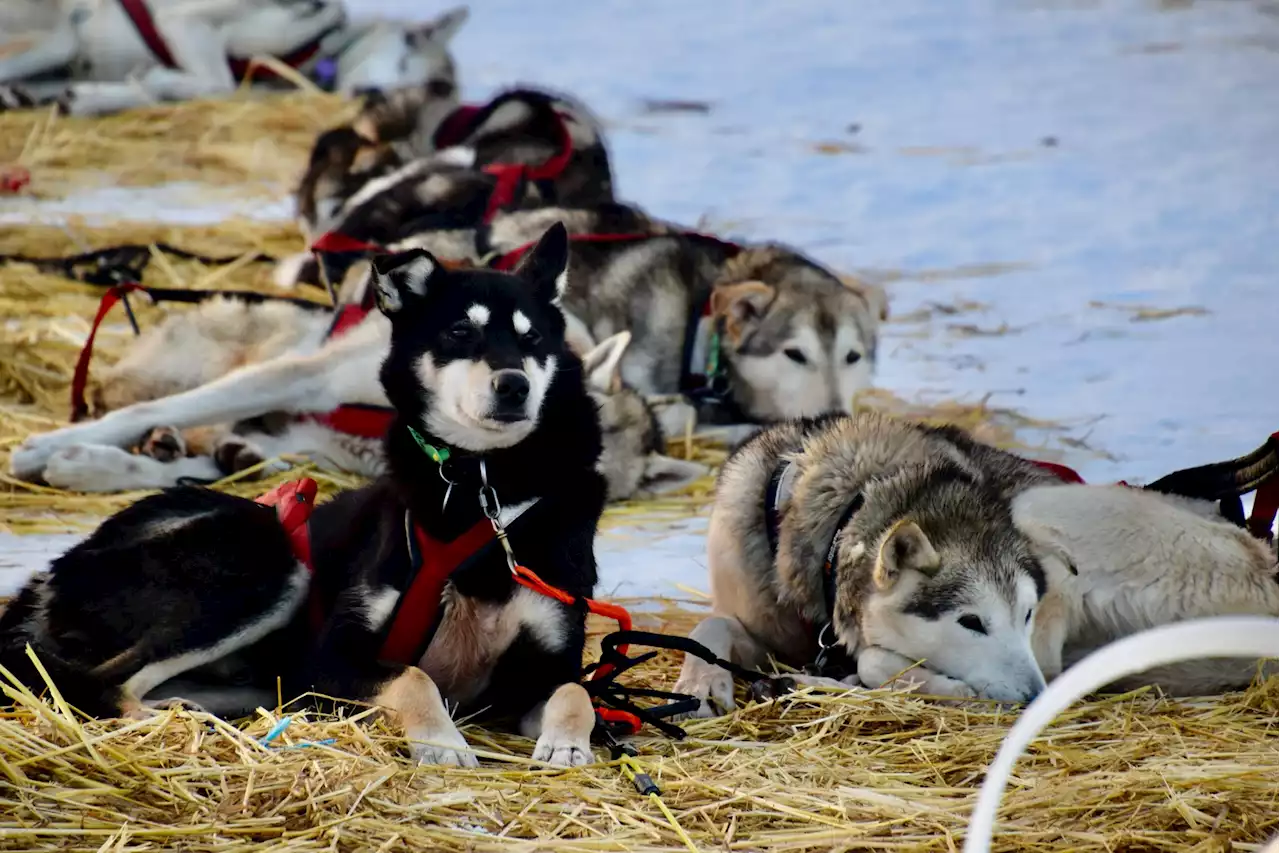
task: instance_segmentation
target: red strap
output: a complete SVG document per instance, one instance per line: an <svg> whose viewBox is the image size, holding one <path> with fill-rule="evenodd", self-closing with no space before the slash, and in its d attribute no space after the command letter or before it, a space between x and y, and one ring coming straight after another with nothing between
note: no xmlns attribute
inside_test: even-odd
<svg viewBox="0 0 1280 853"><path fill-rule="evenodd" d="M1076 471L1069 467L1061 464L1044 461L1035 460L1031 460L1033 464L1048 470L1056 475L1065 482L1082 484L1086 483L1083 479Z"/></svg>
<svg viewBox="0 0 1280 853"><path fill-rule="evenodd" d="M371 311L371 307L366 307L362 304L347 304L342 306L337 310L334 322L327 334L325 339L331 339L341 336L364 320Z"/></svg>
<svg viewBox="0 0 1280 853"><path fill-rule="evenodd" d="M478 551L495 536L489 520L484 519L451 542L441 543L427 535L418 524L413 527L421 564L410 586L403 595L380 653L380 659L408 664L416 664L425 634L435 623L440 606L443 589L449 577L465 559Z"/></svg>
<svg viewBox="0 0 1280 853"><path fill-rule="evenodd" d="M547 597L557 600L567 605L572 605L579 599L572 594L546 583L535 573L523 565L516 565L513 571L514 579L521 585ZM583 598L589 612L612 619L618 623L620 631L631 631L632 623L629 612L621 606L588 598ZM592 679L602 677L612 671L612 667L606 664L599 667L592 675ZM617 647L620 653L625 655L629 647L626 643Z"/></svg>
<svg viewBox="0 0 1280 853"><path fill-rule="evenodd" d="M355 239L338 232L326 232L313 242L310 248L312 252L330 252L334 253L353 252L382 252L382 247L376 244Z"/></svg>
<svg viewBox="0 0 1280 853"><path fill-rule="evenodd" d="M343 434L370 439L380 439L386 436L396 412L389 408L351 405L342 405L331 412L310 414L304 417Z"/></svg>
<svg viewBox="0 0 1280 853"><path fill-rule="evenodd" d="M1253 506L1248 522L1248 528L1255 537L1265 539L1270 537L1272 526L1275 520L1280 499L1280 472L1272 472L1271 476L1258 487L1255 494ZM1280 432L1275 432L1269 437L1273 441L1280 437Z"/></svg>
<svg viewBox="0 0 1280 853"><path fill-rule="evenodd" d="M278 79L279 75L272 68L261 66L251 69L252 60L230 57L228 63L234 78L239 81L249 80L252 69L253 74L260 79ZM310 42L290 53L276 59L284 65L293 69L297 69L313 58L318 52L323 38L333 30L328 30Z"/></svg>
<svg viewBox="0 0 1280 853"><path fill-rule="evenodd" d="M31 182L31 173L24 167L15 165L7 167L0 167L0 194L17 194Z"/></svg>
<svg viewBox="0 0 1280 853"><path fill-rule="evenodd" d="M83 419L88 413L85 395L89 367L97 332L106 315L123 296L130 292L146 292L146 288L136 283L121 283L112 287L103 295L96 315L92 323L90 332L82 348L76 363L71 384L71 421L76 422Z"/></svg>
<svg viewBox="0 0 1280 853"><path fill-rule="evenodd" d="M129 18L146 46L160 63L168 68L173 69L178 67L164 39L158 29L145 0L120 0L120 6Z"/></svg>
<svg viewBox="0 0 1280 853"><path fill-rule="evenodd" d="M272 507L276 510L278 520L288 535L295 558L302 563L314 578L315 570L312 558L308 521L313 510L318 489L316 481L310 478L303 478L298 480L285 482L255 499L257 503ZM313 630L318 634L325 622L324 606L316 586L313 582L309 591L310 618Z"/></svg>
<svg viewBox="0 0 1280 853"><path fill-rule="evenodd" d="M522 164L492 164L484 167L483 171L496 177L496 185L491 193L482 223L489 224L498 211L514 202L516 190L523 178L532 181L554 179L562 173L570 161L573 150L572 141L563 116L556 112L557 132L560 147L557 153L540 165L535 167Z"/></svg>

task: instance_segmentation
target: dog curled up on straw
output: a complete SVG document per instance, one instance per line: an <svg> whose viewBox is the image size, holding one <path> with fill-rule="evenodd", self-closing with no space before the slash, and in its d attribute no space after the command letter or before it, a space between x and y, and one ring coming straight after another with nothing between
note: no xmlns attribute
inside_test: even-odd
<svg viewBox="0 0 1280 853"><path fill-rule="evenodd" d="M1091 650L1142 629L1198 617L1234 614L1278 615L1277 550L1221 514L1213 501L1124 486L1069 484L1049 468L975 442L959 429L928 427L869 413L787 423L769 429L732 453L719 474L708 537L708 557L714 613L690 635L718 655L747 667L762 667L770 656L794 667L847 655L839 683L849 685L910 687L937 696L1029 702L1058 673ZM1194 661L1157 669L1115 685L1154 684L1175 695L1197 695L1244 687L1259 673L1257 660ZM676 689L703 699L698 715L709 716L735 707L730 674L689 656ZM1251 492L1278 476L1275 436L1254 454L1218 467L1227 478L1223 498ZM830 676L810 673L798 681L831 684Z"/></svg>
<svg viewBox="0 0 1280 853"><path fill-rule="evenodd" d="M193 3L186 0L148 0L136 3L108 2L84 3L17 0L0 9L0 110L51 104L74 115L102 115L169 101L230 95L244 79L283 76L288 82L331 89L346 94L363 90L414 86L455 87L456 73L448 44L470 15L467 6L455 7L426 22L416 24L387 20L353 22L341 0L226 0L216 3ZM272 57L266 73L253 71L252 60Z"/></svg>
<svg viewBox="0 0 1280 853"><path fill-rule="evenodd" d="M181 699L224 715L271 703L277 677L291 696L308 692L378 705L399 720L418 760L452 765L476 762L443 703L514 720L537 742L533 757L563 765L588 763L595 712L580 684L586 611L517 585L500 541L548 583L577 598L590 597L597 579L593 542L607 487L596 467L602 444L596 406L587 392L580 360L565 346L561 308L567 258L565 229L553 226L513 273L448 270L424 250L378 257L374 263L379 308L391 341L377 375L396 416L384 442L388 473L315 509L305 536L308 563L270 506L190 486L147 497L109 519L29 584L0 618L0 659L36 688L39 677L23 650L29 643L70 704L94 715L145 715L150 704Z"/></svg>

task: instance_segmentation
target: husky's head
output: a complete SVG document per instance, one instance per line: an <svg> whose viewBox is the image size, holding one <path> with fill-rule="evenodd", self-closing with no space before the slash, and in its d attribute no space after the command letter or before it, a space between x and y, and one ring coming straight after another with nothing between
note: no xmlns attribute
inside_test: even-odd
<svg viewBox="0 0 1280 853"><path fill-rule="evenodd" d="M611 501L625 500L641 494L660 494L678 490L709 474L709 469L698 463L666 455L664 437L651 407L642 395L624 383L619 370L620 360L631 340L631 333L623 330L583 354L583 362L588 391L598 406L603 448L597 468L605 478L608 487L607 498Z"/></svg>
<svg viewBox="0 0 1280 853"><path fill-rule="evenodd" d="M424 24L412 26L389 22L376 22L337 56L336 90L346 95L363 90L381 91L404 87L434 84L447 87L451 93L456 89L456 73L453 60L448 51L449 43L469 17L467 6L458 6Z"/></svg>
<svg viewBox="0 0 1280 853"><path fill-rule="evenodd" d="M846 530L839 562L835 629L849 650L878 646L913 660L922 660L929 669L966 683L985 698L1006 701L1030 701L1046 686L1030 644L1037 606L1045 591L1045 575L1030 542L1015 529L1008 503L989 486L974 481L968 473L950 464L904 469L888 479L868 483L863 492L863 504Z"/></svg>
<svg viewBox="0 0 1280 853"><path fill-rule="evenodd" d="M545 399L567 353L564 344L565 322L559 304L567 276L568 240L563 225L552 226L512 274L478 270L449 270L427 251L418 249L374 258L372 281L380 309L392 320L391 349L380 376L390 400L401 417L453 447L478 453L517 445L536 429Z"/></svg>
<svg viewBox="0 0 1280 853"><path fill-rule="evenodd" d="M712 291L711 312L725 327L724 350L736 403L754 420L770 421L852 410L854 395L870 384L875 365L878 324L887 315L883 292L872 286L844 282L795 253L772 247L748 248L725 265L724 272Z"/></svg>

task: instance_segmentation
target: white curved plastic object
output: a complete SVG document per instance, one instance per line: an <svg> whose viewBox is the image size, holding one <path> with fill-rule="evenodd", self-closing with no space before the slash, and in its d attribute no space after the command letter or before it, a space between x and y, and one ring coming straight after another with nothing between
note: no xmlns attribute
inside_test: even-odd
<svg viewBox="0 0 1280 853"><path fill-rule="evenodd" d="M1163 665L1209 657L1280 657L1280 619L1252 616L1232 616L1191 620L1150 629L1099 648L1060 675L1024 711L1003 742L988 771L971 818L963 849L964 853L989 853L995 820L1003 793L1016 761L1038 734L1060 713L1085 695L1119 678Z"/></svg>

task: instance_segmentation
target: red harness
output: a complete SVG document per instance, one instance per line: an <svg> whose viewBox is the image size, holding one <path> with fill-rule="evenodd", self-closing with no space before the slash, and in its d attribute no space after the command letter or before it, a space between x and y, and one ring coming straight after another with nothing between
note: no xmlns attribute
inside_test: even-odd
<svg viewBox="0 0 1280 853"><path fill-rule="evenodd" d="M143 42L157 60L167 68L174 69L180 68L159 29L145 0L119 0L121 7L135 28ZM297 69L316 56L323 39L333 32L331 28L296 50L277 59L286 66ZM255 70L264 78L279 76L269 68L252 69L252 60L228 57L228 63L235 80L242 81L249 79L251 70Z"/></svg>
<svg viewBox="0 0 1280 853"><path fill-rule="evenodd" d="M516 191L523 180L534 181L553 180L559 177L567 167L573 154L573 146L564 115L554 111L558 151L539 166L514 163L494 163L483 167L484 172L496 178L496 184L490 195L482 221L487 225L497 213L515 200ZM463 143L477 128L477 123L481 124L488 109L471 105L461 105L447 117L436 131L433 142L437 149Z"/></svg>
<svg viewBox="0 0 1280 853"><path fill-rule="evenodd" d="M463 563L495 539L494 528L487 519L483 519L451 542L442 542L431 537L416 522L412 527L419 565L408 588L401 596L379 653L379 660L417 666L438 624L442 594L449 578ZM325 625L327 615L316 585L308 522L315 505L317 485L312 478L304 478L282 484L256 499L257 503L273 507L282 526L288 535L296 558L307 568L312 577L309 598L310 617L313 632L318 635ZM512 569L513 579L521 586L570 606L577 605L579 598L547 583L527 567L517 564ZM623 607L589 598L581 598L588 611L616 621L620 631L631 631L632 621L629 612ZM640 730L640 721L634 714L596 706L596 713L601 719L626 726L634 734ZM611 664L601 664L590 674L590 680L603 679L614 670ZM628 644L619 644L616 649L624 656L628 650Z"/></svg>

